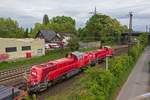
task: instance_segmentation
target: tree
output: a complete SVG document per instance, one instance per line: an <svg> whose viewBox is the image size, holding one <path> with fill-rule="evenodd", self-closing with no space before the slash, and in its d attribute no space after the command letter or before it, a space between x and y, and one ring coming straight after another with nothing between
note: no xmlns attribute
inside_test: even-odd
<svg viewBox="0 0 150 100"><path fill-rule="evenodd" d="M0 37L7 38L23 38L24 36L24 30L21 26L20 28L19 25L17 21L13 20L10 18L0 18Z"/></svg>
<svg viewBox="0 0 150 100"><path fill-rule="evenodd" d="M24 33L24 38L29 38L29 31L27 27Z"/></svg>
<svg viewBox="0 0 150 100"><path fill-rule="evenodd" d="M49 18L47 14L45 14L43 18L43 24L45 25L49 24Z"/></svg>
<svg viewBox="0 0 150 100"><path fill-rule="evenodd" d="M69 47L71 51L75 51L79 49L79 41L77 37L73 36L72 37L69 41L68 47Z"/></svg>
<svg viewBox="0 0 150 100"><path fill-rule="evenodd" d="M49 27L52 27L50 28L57 32L61 32L72 33L76 33L76 31L75 24L76 24L74 19L70 18L72 17L64 16L55 16L57 17L53 17L50 21L50 23Z"/></svg>
<svg viewBox="0 0 150 100"><path fill-rule="evenodd" d="M92 40L101 40L103 42L113 41L118 40L119 37L122 32L124 31L125 27L122 26L116 19L112 19L112 18L106 15L98 14L94 15L86 22L86 23L85 27L79 30L79 33L81 37L81 39L88 38Z"/></svg>
<svg viewBox="0 0 150 100"><path fill-rule="evenodd" d="M35 23L35 25L31 32L30 37L33 37L34 38L38 32L40 30L49 29L51 29L47 27L49 26L39 23Z"/></svg>
<svg viewBox="0 0 150 100"><path fill-rule="evenodd" d="M51 18L48 24L35 23L35 25L31 33L31 37L35 37L35 36L39 30L52 30L56 32L60 32L69 33L75 34L76 33L75 20L70 17L64 16L55 16L57 17L53 17L52 20Z"/></svg>

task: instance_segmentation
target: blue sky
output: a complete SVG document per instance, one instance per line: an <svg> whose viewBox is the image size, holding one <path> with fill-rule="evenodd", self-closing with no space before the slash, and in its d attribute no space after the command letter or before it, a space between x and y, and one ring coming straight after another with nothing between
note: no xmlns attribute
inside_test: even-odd
<svg viewBox="0 0 150 100"><path fill-rule="evenodd" d="M77 23L77 27L84 26L84 24L88 19L91 15L90 16L89 12L93 11L95 6L97 7L98 12L106 14L114 18L116 18L123 24L128 25L128 13L129 11L133 11L134 16L133 25L134 30L139 31L145 31L145 27L146 25L150 25L150 0L123 0L125 1L119 0L1 0L0 7L0 17L10 17L18 21L21 26L26 27L30 27L34 26L34 23L37 22L41 22L44 14L48 14L50 18L60 15L64 15L73 17L76 21Z"/></svg>

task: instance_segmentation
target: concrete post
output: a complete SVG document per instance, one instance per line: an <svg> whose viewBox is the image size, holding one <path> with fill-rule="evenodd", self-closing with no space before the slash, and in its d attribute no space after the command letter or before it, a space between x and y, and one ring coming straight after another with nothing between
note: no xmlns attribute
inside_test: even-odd
<svg viewBox="0 0 150 100"><path fill-rule="evenodd" d="M106 72L108 69L108 57L110 56L106 56Z"/></svg>

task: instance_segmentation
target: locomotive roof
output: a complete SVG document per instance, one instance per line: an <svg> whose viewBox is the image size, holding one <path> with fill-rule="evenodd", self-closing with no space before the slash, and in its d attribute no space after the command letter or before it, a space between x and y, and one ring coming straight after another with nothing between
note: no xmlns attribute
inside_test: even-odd
<svg viewBox="0 0 150 100"><path fill-rule="evenodd" d="M62 58L57 60L51 61L51 63L56 64L63 63L65 60L65 62L68 61L72 61L72 59L64 58Z"/></svg>
<svg viewBox="0 0 150 100"><path fill-rule="evenodd" d="M78 59L82 58L85 53L76 51L71 53L76 56Z"/></svg>

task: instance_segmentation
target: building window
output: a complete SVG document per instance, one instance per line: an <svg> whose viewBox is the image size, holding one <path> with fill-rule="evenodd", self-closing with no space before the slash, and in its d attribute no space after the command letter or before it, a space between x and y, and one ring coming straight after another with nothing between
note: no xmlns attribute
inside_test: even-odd
<svg viewBox="0 0 150 100"><path fill-rule="evenodd" d="M17 50L17 48L15 47L9 47L5 48L5 51L8 52L16 52Z"/></svg>
<svg viewBox="0 0 150 100"><path fill-rule="evenodd" d="M31 46L22 46L22 51L31 50Z"/></svg>
<svg viewBox="0 0 150 100"><path fill-rule="evenodd" d="M44 49L37 49L37 53L40 54L42 54L43 50Z"/></svg>

